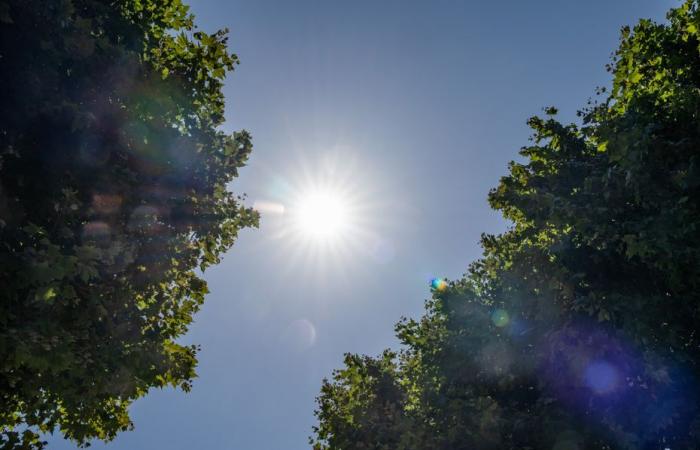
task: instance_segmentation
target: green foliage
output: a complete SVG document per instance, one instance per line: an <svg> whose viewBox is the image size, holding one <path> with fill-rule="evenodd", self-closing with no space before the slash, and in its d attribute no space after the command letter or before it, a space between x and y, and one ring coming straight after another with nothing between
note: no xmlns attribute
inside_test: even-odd
<svg viewBox="0 0 700 450"><path fill-rule="evenodd" d="M608 68L614 77L611 92L581 113L581 125L564 125L555 119L556 109L548 108L545 116L530 119L534 142L520 151L528 162L511 164L509 173L489 195L490 204L513 223L504 235L483 235L484 257L472 264L463 279L436 288L421 321L405 320L397 325L397 334L405 348L398 356L388 352L378 359L347 356L345 367L324 383L318 403L314 448L339 450L391 448L430 449L692 449L700 447L700 347L696 330L700 319L700 67L700 14L697 0L693 0L670 12L668 25L642 21L632 29L623 28L620 46Z"/></svg>
<svg viewBox="0 0 700 450"><path fill-rule="evenodd" d="M195 374L196 347L176 344L205 298L207 285L196 273L218 262L221 254L232 245L240 229L257 225L258 216L226 189L251 152L250 135L244 131L228 135L219 130L224 118L223 79L239 60L227 51L226 31L209 34L197 30L187 7L178 0L127 0L111 2L92 0L1 0L0 9L0 251L0 449L41 448L40 434L57 430L80 445L87 445L91 439L109 440L132 425L127 411L130 404L154 387L177 386L187 391Z"/></svg>

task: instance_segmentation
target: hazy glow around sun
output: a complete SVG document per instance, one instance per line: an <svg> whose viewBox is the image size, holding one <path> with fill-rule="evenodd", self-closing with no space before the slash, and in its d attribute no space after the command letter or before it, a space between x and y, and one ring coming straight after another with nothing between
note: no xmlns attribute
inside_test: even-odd
<svg viewBox="0 0 700 450"><path fill-rule="evenodd" d="M267 189L267 197L258 198L253 206L262 214L262 226L267 228L269 243L275 246L275 253L284 264L285 271L306 274L316 280L320 280L319 274L332 275L335 282L350 275L354 271L371 267L370 261L386 265L394 256L393 242L382 235L390 217L388 213L394 209L395 203L389 201L387 196L378 194L376 183L384 178L374 176L369 163L360 164L349 147L317 154L312 158L300 156L296 164L286 164L284 173L273 173Z"/></svg>
<svg viewBox="0 0 700 450"><path fill-rule="evenodd" d="M328 240L341 238L346 231L350 221L348 206L344 198L339 193L332 190L314 190L301 194L294 212L295 223L301 233L312 239Z"/></svg>

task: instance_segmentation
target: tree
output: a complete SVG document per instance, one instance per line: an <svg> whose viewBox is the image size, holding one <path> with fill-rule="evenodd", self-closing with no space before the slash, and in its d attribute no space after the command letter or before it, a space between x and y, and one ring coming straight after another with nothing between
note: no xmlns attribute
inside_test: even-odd
<svg viewBox="0 0 700 450"><path fill-rule="evenodd" d="M404 449L691 449L700 447L700 346L696 329L700 316L700 76L700 14L698 0L690 0L669 12L667 25L643 20L632 29L623 28L620 45L609 68L614 80L611 91L600 89L601 100L580 112L581 124L564 125L555 119L556 109L548 108L545 117L532 118L533 143L521 150L525 163L511 163L509 173L489 195L490 204L513 223L504 235L483 235L484 257L472 264L464 278L450 283L435 281L424 318L400 321L396 329L404 350L391 360L347 356L345 366L324 383L318 402L314 449L387 449L377 439L371 414L359 406L368 397L375 411L389 407L401 413L384 416L383 427L404 437ZM392 381L381 381L401 388L389 395L375 389L377 376L368 370L373 366L391 367Z"/></svg>
<svg viewBox="0 0 700 450"><path fill-rule="evenodd" d="M224 119L223 78L239 61L227 50L226 30L208 34L197 29L187 7L178 0L60 0L49 2L30 0L2 0L0 8L0 227L0 449L42 448L40 434L59 430L65 437L85 446L93 438L108 440L132 426L128 413L129 404L155 387L178 386L187 392L195 373L197 347L177 344L207 294L207 285L197 273L218 262L222 253L232 245L240 229L257 225L257 214L226 189L253 148L247 131L225 134L219 128Z"/></svg>

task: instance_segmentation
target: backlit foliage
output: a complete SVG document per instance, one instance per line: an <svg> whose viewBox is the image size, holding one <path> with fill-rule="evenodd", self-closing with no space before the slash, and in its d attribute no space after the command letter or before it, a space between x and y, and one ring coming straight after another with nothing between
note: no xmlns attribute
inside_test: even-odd
<svg viewBox="0 0 700 450"><path fill-rule="evenodd" d="M534 132L532 144L522 149L525 163L511 163L509 173L489 195L490 204L513 223L503 235L483 235L484 257L472 264L464 278L434 291L421 320L404 320L396 326L404 350L397 355L389 352L378 358L347 356L345 367L323 384L317 411L318 422L312 442L315 449L434 449L442 450L493 449L694 449L700 447L700 345L697 332L700 319L700 18L697 0L670 11L667 25L644 20L632 29L623 29L620 45L609 68L613 78L612 89L581 113L580 125L564 125L555 119L556 109L528 121Z"/></svg>
<svg viewBox="0 0 700 450"><path fill-rule="evenodd" d="M257 225L257 215L226 189L251 152L251 138L245 131L228 135L219 130L224 118L223 78L239 61L228 51L225 31L208 34L197 29L187 8L178 0L58 0L54 1L4 0L0 2L0 331L0 449L41 448L40 433L56 431L82 445L94 438L106 440L131 427L128 405L155 387L178 386L187 391L195 374L196 347L176 344L204 299L208 287L197 273L218 262L221 254L232 245L240 228Z"/></svg>

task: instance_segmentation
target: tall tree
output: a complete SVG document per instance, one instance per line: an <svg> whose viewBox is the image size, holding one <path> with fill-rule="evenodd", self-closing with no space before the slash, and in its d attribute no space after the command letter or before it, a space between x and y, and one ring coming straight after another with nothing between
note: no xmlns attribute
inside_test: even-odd
<svg viewBox="0 0 700 450"><path fill-rule="evenodd" d="M251 152L250 135L244 131L226 135L219 128L224 119L223 79L239 60L227 50L226 30L208 34L197 29L187 7L178 0L21 0L1 0L0 5L0 169L0 427L0 449L42 448L40 434L57 430L82 446L94 438L108 440L132 426L128 413L129 404L155 387L176 386L188 391L195 372L197 347L176 344L207 294L206 283L197 273L218 262L221 254L232 245L240 228L257 225L258 216L226 188Z"/></svg>
<svg viewBox="0 0 700 450"><path fill-rule="evenodd" d="M520 150L527 162L510 164L510 172L489 195L490 204L513 223L503 235L483 235L484 257L472 264L463 279L449 283L437 280L424 318L399 322L396 332L405 349L394 358L346 357L346 366L324 382L316 413L319 420L312 442L316 449L637 449L694 449L700 447L700 345L697 328L700 318L700 16L698 0L690 0L669 12L666 25L643 20L632 29L623 28L619 47L609 68L614 80L611 91L601 91L601 101L580 112L581 125L565 125L556 120L554 107L528 122L534 131L533 144ZM389 446L383 438L393 436Z"/></svg>

